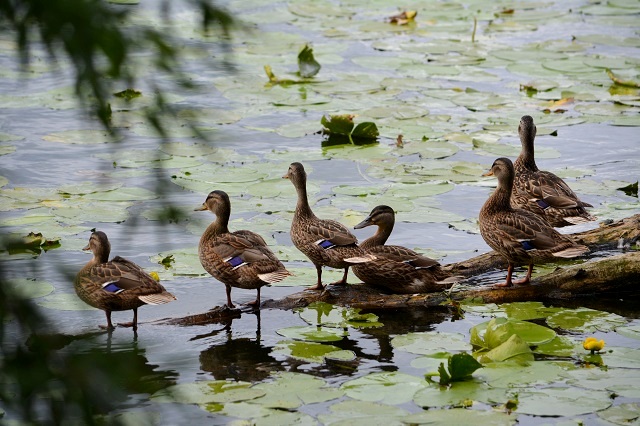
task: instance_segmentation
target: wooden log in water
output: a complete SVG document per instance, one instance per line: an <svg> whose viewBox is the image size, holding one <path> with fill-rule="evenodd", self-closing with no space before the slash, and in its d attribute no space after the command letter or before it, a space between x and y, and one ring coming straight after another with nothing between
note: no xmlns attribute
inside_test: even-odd
<svg viewBox="0 0 640 426"><path fill-rule="evenodd" d="M640 293L640 252L632 251L626 253L559 268L548 274L533 279L531 284L506 288L497 288L489 286L472 286L456 285L452 290L445 293L435 293L410 295L384 294L372 287L362 284L343 286L329 286L324 292L307 290L293 294L279 300L268 300L263 303L262 308L290 309L305 306L317 300L340 305L366 309L401 308L416 306L435 306L461 300L473 298L486 303L500 303L520 301L564 299L607 293ZM593 249L615 248L622 237L625 243L635 244L640 238L640 213L610 224L602 224L595 229L571 235L574 240ZM465 261L443 266L454 274L469 277L481 274L495 269L506 269L506 263L496 252L490 252Z"/></svg>

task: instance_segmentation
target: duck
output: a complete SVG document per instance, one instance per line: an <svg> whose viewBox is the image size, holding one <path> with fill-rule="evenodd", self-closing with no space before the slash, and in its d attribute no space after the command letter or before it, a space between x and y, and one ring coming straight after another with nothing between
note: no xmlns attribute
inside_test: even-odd
<svg viewBox="0 0 640 426"><path fill-rule="evenodd" d="M78 273L74 282L74 287L79 298L89 305L105 311L107 322L106 329L110 330L114 329L111 317L112 311L118 311L133 310L133 321L129 323L120 323L119 325L132 328L137 332L137 309L143 305L156 305L165 304L178 299L166 290L163 286L136 264L124 258L117 256L110 261L108 260L111 248L107 235L101 231L93 231L89 239L89 244L82 250L93 252L93 257Z"/></svg>
<svg viewBox="0 0 640 426"><path fill-rule="evenodd" d="M212 276L225 285L228 308L236 308L231 299L231 291L232 287L257 290L257 298L246 305L259 309L261 301L261 288L279 282L292 275L268 247L264 239L258 234L248 230L229 231L228 224L231 212L231 203L228 194L221 190L215 190L210 192L202 205L196 211L210 211L217 217L206 229L201 236L198 247L199 259L204 269Z"/></svg>
<svg viewBox="0 0 640 426"><path fill-rule="evenodd" d="M495 176L498 180L497 188L489 197L481 209L479 215L479 224L480 232L485 242L494 250L507 260L508 265L506 281L495 285L499 287L510 287L516 284L526 284L530 282L534 264L546 262L559 258L573 258L583 255L589 251L588 247L574 243L570 238L559 233L545 220L539 216L527 210L513 207L511 201L515 172L513 164L510 159L502 157L495 160L489 172L482 176ZM512 281L513 267L522 264L528 265L527 275L523 280Z"/></svg>
<svg viewBox="0 0 640 426"><path fill-rule="evenodd" d="M442 269L440 264L435 260L420 254L406 247L385 244L392 232L395 222L395 211L387 205L380 205L375 207L365 219L353 227L359 229L374 225L378 227L376 233L361 243L360 247L376 257L375 261L354 265L352 269L355 275L366 284L385 288L393 293L402 294L408 294L425 293L444 290L450 287L457 281L459 277L451 279L450 275Z"/></svg>
<svg viewBox="0 0 640 426"><path fill-rule="evenodd" d="M571 188L559 177L551 172L539 170L536 164L534 156L534 142L537 130L532 117L525 114L520 120L518 131L522 147L521 151L514 163L515 172L514 189L512 193L512 205L530 211L545 219L554 227L561 227L590 222L597 219L586 211L585 207L593 207L591 204L581 201Z"/></svg>
<svg viewBox="0 0 640 426"><path fill-rule="evenodd" d="M348 228L337 221L318 218L313 212L308 201L306 185L307 177L304 167L300 162L290 163L287 173L282 177L291 181L297 192L297 202L290 230L291 239L295 247L308 257L315 266L317 273L317 283L307 289L312 290L321 290L326 289L322 282L322 267L327 266L344 270L343 278L331 285L346 285L349 267L356 264L368 262L375 260L375 256L366 253L358 244L356 236L350 232Z"/></svg>

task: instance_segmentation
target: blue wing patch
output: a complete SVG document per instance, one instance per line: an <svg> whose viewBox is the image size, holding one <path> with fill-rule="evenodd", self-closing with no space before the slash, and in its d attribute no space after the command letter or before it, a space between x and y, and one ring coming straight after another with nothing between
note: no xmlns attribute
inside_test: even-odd
<svg viewBox="0 0 640 426"><path fill-rule="evenodd" d="M225 259L223 259L223 261L230 264L234 270L242 266L247 264L241 257L237 256L233 257L229 257Z"/></svg>
<svg viewBox="0 0 640 426"><path fill-rule="evenodd" d="M329 240L326 240L322 239L324 240L319 240L316 242L314 243L325 249L329 249L335 247L336 245Z"/></svg>
<svg viewBox="0 0 640 426"><path fill-rule="evenodd" d="M521 242L523 248L527 251L536 249L531 243L529 240L524 240L519 242Z"/></svg>
<svg viewBox="0 0 640 426"><path fill-rule="evenodd" d="M543 210L551 206L548 203L541 199L537 199L536 202L540 208L544 209Z"/></svg>
<svg viewBox="0 0 640 426"><path fill-rule="evenodd" d="M117 286L117 284L113 282L108 282L110 283L103 284L102 287L106 292L117 294L125 290Z"/></svg>

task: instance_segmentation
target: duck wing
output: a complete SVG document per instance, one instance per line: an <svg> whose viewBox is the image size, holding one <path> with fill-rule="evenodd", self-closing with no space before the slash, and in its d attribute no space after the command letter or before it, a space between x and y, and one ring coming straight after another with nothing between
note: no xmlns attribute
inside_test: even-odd
<svg viewBox="0 0 640 426"><path fill-rule="evenodd" d="M401 246L386 245L373 248L369 252L377 257L383 257L388 260L406 263L417 269L427 269L439 265L439 262L426 256L424 256L412 250Z"/></svg>
<svg viewBox="0 0 640 426"><path fill-rule="evenodd" d="M541 208L552 207L560 209L566 209L584 207L592 207L590 204L582 202L569 186L560 178L554 174L546 171L540 171L525 182L525 188L528 193L535 198L543 201L546 205Z"/></svg>
<svg viewBox="0 0 640 426"><path fill-rule="evenodd" d="M550 250L554 248L561 242L565 242L566 238L560 234L535 215L525 210L517 209L513 213L503 216L501 220L496 224L495 230L500 234L499 238L508 242L513 246L519 246L525 250Z"/></svg>
<svg viewBox="0 0 640 426"><path fill-rule="evenodd" d="M343 225L337 221L329 220L322 220L310 225L307 230L308 233L318 240L326 240L337 246L345 246L357 244L357 238Z"/></svg>

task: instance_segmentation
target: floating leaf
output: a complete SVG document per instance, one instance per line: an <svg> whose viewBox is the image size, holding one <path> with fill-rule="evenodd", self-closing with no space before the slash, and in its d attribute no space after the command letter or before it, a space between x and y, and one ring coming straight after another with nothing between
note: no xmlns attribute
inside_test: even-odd
<svg viewBox="0 0 640 426"><path fill-rule="evenodd" d="M521 362L526 362L534 360L533 354L527 343L516 334L512 334L505 342L486 352L482 352L477 355L479 361L483 363L500 362L511 360Z"/></svg>
<svg viewBox="0 0 640 426"><path fill-rule="evenodd" d="M385 403L394 405L401 404L411 401L415 393L428 385L426 381L404 373L396 372L382 372L378 373L372 373L356 379L345 382L340 386L347 396L356 399L364 401L384 401Z"/></svg>
<svg viewBox="0 0 640 426"><path fill-rule="evenodd" d="M444 351L451 352L468 351L472 349L470 344L468 344L464 335L456 333L430 332L416 332L394 337L391 341L392 346L396 349L422 355L428 355Z"/></svg>
<svg viewBox="0 0 640 426"><path fill-rule="evenodd" d="M578 308L576 309L564 309L552 315L547 318L547 323L550 327L585 333L597 331L612 331L618 326L626 324L627 321L622 317L618 315L586 308Z"/></svg>
<svg viewBox="0 0 640 426"><path fill-rule="evenodd" d="M350 135L354 127L353 116L354 115L344 114L342 115L326 115L322 117L321 122L327 132L332 134L345 135Z"/></svg>
<svg viewBox="0 0 640 426"><path fill-rule="evenodd" d="M624 425L637 424L640 419L640 405L637 403L622 403L622 404L610 407L604 410L596 412L597 416L606 421L619 425Z"/></svg>
<svg viewBox="0 0 640 426"><path fill-rule="evenodd" d="M280 335L291 339L318 342L323 342L342 341L347 334L347 332L340 329L326 327L324 328L317 326L294 326L292 327L282 328L275 331Z"/></svg>
<svg viewBox="0 0 640 426"><path fill-rule="evenodd" d="M250 402L266 407L287 410L293 410L298 408L304 404L314 404L329 401L344 396L341 390L327 386L326 382L320 378L306 374L298 373L283 372L274 375L274 381L256 384L252 389L264 391L265 395Z"/></svg>
<svg viewBox="0 0 640 426"><path fill-rule="evenodd" d="M281 341L274 346L272 354L280 354L304 361L315 363L323 363L326 358L343 361L350 361L355 358L355 354L351 351L347 350L343 350L335 346L320 343L297 341Z"/></svg>
<svg viewBox="0 0 640 426"><path fill-rule="evenodd" d="M114 96L121 98L127 101L130 101L135 98L142 96L142 92L132 89L129 88L122 91L115 93L114 92ZM109 0L109 2L112 2L135 1L136 3L125 3L128 4L136 4L139 0Z"/></svg>
<svg viewBox="0 0 640 426"><path fill-rule="evenodd" d="M74 293L54 293L41 300L37 301L37 304L43 307L56 310L69 311L96 310L97 309L85 303Z"/></svg>
<svg viewBox="0 0 640 426"><path fill-rule="evenodd" d="M576 416L591 413L608 408L612 403L610 393L605 391L587 390L578 388L556 387L551 388L540 388L530 391L526 390L518 393L518 406L516 412L519 413L540 416Z"/></svg>
<svg viewBox="0 0 640 426"><path fill-rule="evenodd" d="M221 403L233 402L251 400L263 396L266 392L262 390L253 388L251 383L220 380L212 381L201 381L193 383L185 383L172 386L157 392L152 395L151 399L156 402L164 402L168 403L175 402L186 404L198 404Z"/></svg>
<svg viewBox="0 0 640 426"><path fill-rule="evenodd" d="M48 282L29 279L11 279L3 281L3 284L9 288L10 293L24 299L33 299L42 297L48 295L54 291L53 285Z"/></svg>
<svg viewBox="0 0 640 426"><path fill-rule="evenodd" d="M298 55L298 61L299 73L301 77L305 78L309 78L314 76L321 70L321 66L315 59L313 55L313 49L306 45L301 49Z"/></svg>
<svg viewBox="0 0 640 426"><path fill-rule="evenodd" d="M356 400L346 400L334 404L329 407L330 412L326 414L321 414L317 417L321 424L352 425L356 426L379 425L388 425L401 424L403 417L410 413L399 407L382 403Z"/></svg>
<svg viewBox="0 0 640 426"><path fill-rule="evenodd" d="M485 384L473 380L453 382L448 386L442 386L435 384L419 391L414 396L414 402L418 405L424 408L428 408L431 413L431 408L444 407L468 407L474 401L476 401L491 405L495 405L502 403L508 399L508 391L504 388L492 388Z"/></svg>

